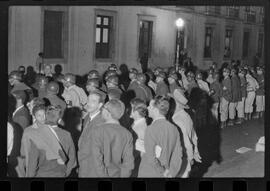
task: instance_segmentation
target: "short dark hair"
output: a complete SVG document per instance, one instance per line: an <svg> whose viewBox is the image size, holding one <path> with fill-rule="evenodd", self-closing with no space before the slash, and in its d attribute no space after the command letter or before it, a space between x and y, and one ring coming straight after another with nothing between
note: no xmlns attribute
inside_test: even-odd
<svg viewBox="0 0 270 191"><path fill-rule="evenodd" d="M147 111L147 106L144 101L138 98L135 98L131 100L131 105L133 110L138 112L141 117L146 117L147 115L148 109Z"/></svg>
<svg viewBox="0 0 270 191"><path fill-rule="evenodd" d="M100 103L104 103L106 97L105 93L104 93L99 90L93 90L95 91L91 91L89 94L89 96L93 94L97 95L99 97L99 101Z"/></svg>
<svg viewBox="0 0 270 191"><path fill-rule="evenodd" d="M165 116L166 116L169 110L170 106L169 97L165 96L158 95L158 97L157 95L154 99L154 106L159 110L160 114L161 114Z"/></svg>
<svg viewBox="0 0 270 191"><path fill-rule="evenodd" d="M27 96L24 90L17 90L12 93L16 99L17 100L22 100L23 105L24 104L27 98L26 96Z"/></svg>
<svg viewBox="0 0 270 191"><path fill-rule="evenodd" d="M38 112L39 110L43 110L46 111L46 109L45 105L41 104L38 104L34 106L32 110L32 114L35 115L37 111Z"/></svg>
<svg viewBox="0 0 270 191"><path fill-rule="evenodd" d="M45 101L43 99L36 97L31 100L33 102L33 106L38 105L45 105Z"/></svg>

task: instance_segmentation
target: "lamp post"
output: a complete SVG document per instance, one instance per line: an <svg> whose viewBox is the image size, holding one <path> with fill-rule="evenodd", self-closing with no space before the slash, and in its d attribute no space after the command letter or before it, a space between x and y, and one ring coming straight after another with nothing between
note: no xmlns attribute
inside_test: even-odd
<svg viewBox="0 0 270 191"><path fill-rule="evenodd" d="M175 22L175 24L177 28L177 33L176 48L176 58L175 67L176 71L178 71L179 63L179 59L181 55L180 56L180 51L181 35L181 30L183 29L184 25L184 20L182 18L178 18Z"/></svg>

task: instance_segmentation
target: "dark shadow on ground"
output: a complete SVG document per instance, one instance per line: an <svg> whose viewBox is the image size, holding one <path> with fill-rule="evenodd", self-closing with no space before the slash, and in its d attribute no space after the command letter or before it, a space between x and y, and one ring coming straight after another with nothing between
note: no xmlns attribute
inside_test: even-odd
<svg viewBox="0 0 270 191"><path fill-rule="evenodd" d="M191 108L192 112L189 112L193 119L194 125L198 138L198 149L202 158L202 163L195 163L192 168L190 175L190 177L202 177L208 170L208 169L212 164L214 162L220 163L222 161L222 157L220 152L221 138L221 134L219 125L217 121L212 114L211 109L213 103L211 99L206 92L198 88L194 88L191 92L189 99L189 104Z"/></svg>

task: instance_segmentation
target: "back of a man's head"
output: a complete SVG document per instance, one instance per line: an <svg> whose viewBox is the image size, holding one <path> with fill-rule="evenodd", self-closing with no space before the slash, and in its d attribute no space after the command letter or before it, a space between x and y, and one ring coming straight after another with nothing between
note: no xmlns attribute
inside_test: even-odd
<svg viewBox="0 0 270 191"><path fill-rule="evenodd" d="M157 108L158 109L160 114L164 116L166 116L169 110L170 105L169 102L169 98L166 96L157 96L155 98L154 97L153 106Z"/></svg>
<svg viewBox="0 0 270 191"><path fill-rule="evenodd" d="M125 110L125 106L120 100L116 99L111 99L113 100L110 100L106 103L104 107L110 112L112 118L116 120L119 120L122 116L123 115Z"/></svg>

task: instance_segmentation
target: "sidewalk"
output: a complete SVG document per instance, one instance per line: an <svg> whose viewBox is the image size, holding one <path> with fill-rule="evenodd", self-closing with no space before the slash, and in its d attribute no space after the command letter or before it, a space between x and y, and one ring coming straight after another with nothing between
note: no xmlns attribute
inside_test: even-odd
<svg viewBox="0 0 270 191"><path fill-rule="evenodd" d="M241 125L232 126L222 130L221 134L222 140L220 149L223 160L219 165L215 162L210 166L208 170L203 177L260 177L264 176L264 152L255 152L255 145L260 137L264 135L264 122L262 119L245 122L245 123ZM236 152L235 150L242 147L246 147L252 149L252 150L242 154Z"/></svg>

